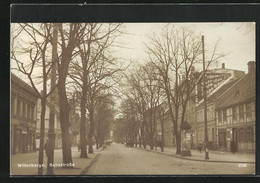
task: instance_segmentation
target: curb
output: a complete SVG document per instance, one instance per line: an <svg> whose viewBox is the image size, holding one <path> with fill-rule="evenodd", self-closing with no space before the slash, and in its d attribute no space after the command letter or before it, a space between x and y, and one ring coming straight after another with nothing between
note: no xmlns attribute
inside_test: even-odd
<svg viewBox="0 0 260 183"><path fill-rule="evenodd" d="M97 160L101 154L97 154L90 163L91 164L87 165L85 168L84 167L82 171L81 169L81 173L80 171L79 175L83 175L86 174L89 169Z"/></svg>
<svg viewBox="0 0 260 183"><path fill-rule="evenodd" d="M182 159L194 161L208 162L211 163L209 162L220 163L244 163L251 164L255 164L255 162L249 162L233 161L222 161L210 160L196 159L181 157L177 155L163 153L158 151L159 152L155 151L149 150L148 149L138 148L134 147L137 149L141 150L145 150L145 151L159 154L172 157Z"/></svg>

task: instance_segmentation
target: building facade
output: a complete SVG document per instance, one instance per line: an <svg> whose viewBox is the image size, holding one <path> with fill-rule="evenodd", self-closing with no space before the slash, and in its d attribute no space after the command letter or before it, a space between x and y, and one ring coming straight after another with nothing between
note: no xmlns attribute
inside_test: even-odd
<svg viewBox="0 0 260 183"><path fill-rule="evenodd" d="M35 139L36 135L36 117L37 99L37 95L33 89L27 84L22 80L15 75L11 73L11 154L21 153L34 152L36 149Z"/></svg>
<svg viewBox="0 0 260 183"><path fill-rule="evenodd" d="M55 105L55 111L54 122L55 140L55 148L61 148L62 146L62 138L61 133L60 120L59 107L56 103ZM39 100L37 104L38 105L37 110L37 117L36 134L36 146L37 150L39 148L40 140L40 126L41 106L41 101ZM46 104L45 121L45 125L44 138L45 142L48 138L49 124L50 111L51 105L47 100Z"/></svg>
<svg viewBox="0 0 260 183"><path fill-rule="evenodd" d="M221 69L216 69L207 71L206 76L207 103L207 121L208 145L209 149L217 149L218 145L216 125L216 115L215 111L216 103L221 94L227 90L239 80L239 78L243 77L244 73L245 72L236 70L226 69L223 63ZM196 148L205 141L205 129L204 110L203 87L202 82L204 81L200 81L197 87L197 99L195 113L196 117L195 124L192 124L193 147Z"/></svg>
<svg viewBox="0 0 260 183"><path fill-rule="evenodd" d="M218 145L219 149L231 151L233 147L235 151L239 151L254 152L255 150L255 62L251 61L252 62L248 62L248 74L243 77L232 86L225 92L221 96L216 105L216 115L217 135Z"/></svg>

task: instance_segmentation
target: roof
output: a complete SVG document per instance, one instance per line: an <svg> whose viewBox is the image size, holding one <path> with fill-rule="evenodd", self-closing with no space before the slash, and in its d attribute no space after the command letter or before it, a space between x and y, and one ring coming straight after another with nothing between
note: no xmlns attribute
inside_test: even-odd
<svg viewBox="0 0 260 183"><path fill-rule="evenodd" d="M240 79L243 77L238 77L240 78L233 79L229 81L229 82L225 84L217 90L217 91L207 98L207 103L210 103L217 99L220 95L221 95L234 84ZM205 102L203 102L199 104L198 107L202 106L204 103Z"/></svg>
<svg viewBox="0 0 260 183"><path fill-rule="evenodd" d="M37 97L37 94L33 88L17 76L15 74L11 73L11 87L13 83L15 83L20 86L20 87L24 89L28 92L29 92L35 96Z"/></svg>
<svg viewBox="0 0 260 183"><path fill-rule="evenodd" d="M216 104L216 109L224 108L238 104L245 102L256 99L255 98L255 76L253 75L248 74L243 77L237 82L228 89L219 99Z"/></svg>

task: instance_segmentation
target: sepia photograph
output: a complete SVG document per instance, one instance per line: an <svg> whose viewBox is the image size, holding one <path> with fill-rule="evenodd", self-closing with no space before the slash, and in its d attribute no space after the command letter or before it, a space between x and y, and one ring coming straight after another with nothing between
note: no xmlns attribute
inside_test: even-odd
<svg viewBox="0 0 260 183"><path fill-rule="evenodd" d="M23 22L19 23L11 23L10 32L10 176L31 175L37 176L48 175L77 175L82 176L89 175L255 175L256 155L256 24L252 22L138 22L105 23L95 22L70 22L40 23Z"/></svg>

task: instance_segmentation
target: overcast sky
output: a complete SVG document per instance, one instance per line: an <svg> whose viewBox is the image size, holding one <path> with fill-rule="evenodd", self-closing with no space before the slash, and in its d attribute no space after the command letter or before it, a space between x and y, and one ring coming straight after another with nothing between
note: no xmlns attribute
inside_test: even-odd
<svg viewBox="0 0 260 183"><path fill-rule="evenodd" d="M226 63L226 68L231 69L241 70L247 72L247 65L248 61L255 61L255 25L253 22L243 23L218 23L173 23L175 28L182 27L188 27L193 29L199 34L204 35L205 39L205 50L211 47L219 40L219 44L218 51L221 53L228 53L226 57L219 60L221 67L221 63ZM121 58L121 60L127 64L130 62L135 63L144 63L147 55L145 52L145 47L144 43L148 43L149 41L148 36L154 33L159 34L164 26L169 23L124 23L123 26L124 32L127 33L122 35L115 41L120 44L120 48L116 48L115 51L116 56ZM18 72L13 70L14 73L19 76L26 81L26 76L22 75ZM11 67L15 67L15 63L11 63ZM135 64L133 64L134 68Z"/></svg>
<svg viewBox="0 0 260 183"><path fill-rule="evenodd" d="M228 53L226 57L219 60L221 67L221 63L225 63L226 67L230 69L242 70L247 73L247 61L255 61L255 25L252 21L248 23L173 23L176 28L185 26L194 29L198 33L204 35L205 43L205 49L211 47L219 40L219 45L218 49L220 53ZM121 45L127 48L119 48L116 54L117 54L121 57L127 62L132 62L143 63L146 57L145 48L144 42L148 42L148 35L151 35L152 32L158 33L161 31L162 27L166 25L166 23L124 23L124 31L129 34L122 35L117 41L122 43Z"/></svg>

